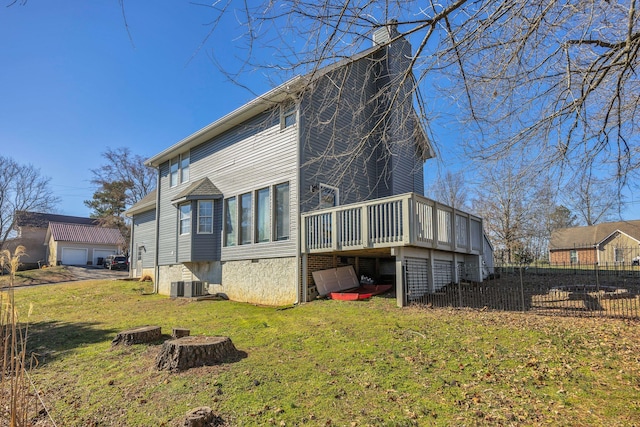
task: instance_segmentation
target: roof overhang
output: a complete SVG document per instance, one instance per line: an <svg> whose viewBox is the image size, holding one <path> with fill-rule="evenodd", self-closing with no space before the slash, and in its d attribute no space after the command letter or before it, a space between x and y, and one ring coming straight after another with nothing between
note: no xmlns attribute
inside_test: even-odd
<svg viewBox="0 0 640 427"><path fill-rule="evenodd" d="M144 212L149 211L156 208L156 190L153 190L145 196L139 201L133 205L127 210L123 213L128 217L132 217L137 214Z"/></svg>
<svg viewBox="0 0 640 427"><path fill-rule="evenodd" d="M291 97L304 87L303 81L306 81L302 76L297 76L247 103L235 110L185 138L158 154L145 161L145 165L156 168L173 157L177 154L188 150L219 135L228 130L261 113Z"/></svg>
<svg viewBox="0 0 640 427"><path fill-rule="evenodd" d="M640 240L639 240L625 232L620 230L621 229L616 229L599 242L597 244L598 246L601 245L608 240L616 235L617 233L625 235L625 236L639 244L640 244Z"/></svg>

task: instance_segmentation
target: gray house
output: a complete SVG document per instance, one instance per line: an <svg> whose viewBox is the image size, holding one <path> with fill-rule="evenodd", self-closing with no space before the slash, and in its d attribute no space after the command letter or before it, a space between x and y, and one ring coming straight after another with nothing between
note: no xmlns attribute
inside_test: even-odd
<svg viewBox="0 0 640 427"><path fill-rule="evenodd" d="M395 283L399 305L460 279L482 280L483 233L481 219L424 198L423 164L434 152L414 108L410 45L390 26L377 32L371 49L280 85L149 159L146 164L158 170L158 185L156 191L127 211L132 220L132 273L153 275L158 293L169 295L178 284L201 284L210 293L223 293L233 300L272 305L300 303L314 298L318 292L312 275L314 271L352 265L356 273Z"/></svg>

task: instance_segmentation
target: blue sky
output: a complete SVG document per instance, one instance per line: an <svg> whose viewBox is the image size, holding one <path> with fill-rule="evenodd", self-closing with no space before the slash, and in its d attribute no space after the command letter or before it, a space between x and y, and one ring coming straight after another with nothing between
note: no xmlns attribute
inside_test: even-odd
<svg viewBox="0 0 640 427"><path fill-rule="evenodd" d="M134 154L150 157L251 99L252 93L230 82L217 70L210 58L213 53L219 60L234 61L230 40L209 40L203 49L198 49L207 35L212 14L207 8L183 1L125 2L127 20L132 39L128 36L118 0L28 2L0 8L0 145L0 155L37 167L44 176L50 177L52 190L61 199L59 214L87 216L91 213L82 202L91 198L95 189L89 182L92 176L90 171L104 163L101 154L108 147L130 147ZM251 78L251 89L259 93L269 90L268 78ZM230 26L229 37L236 29Z"/></svg>
<svg viewBox="0 0 640 427"><path fill-rule="evenodd" d="M104 163L101 154L108 147L129 147L134 154L150 157L255 97L250 91L231 82L216 68L211 57L232 68L242 52L238 39L239 25L231 20L224 23L224 39L209 38L203 46L215 14L209 8L182 0L143 2L125 1L130 40L118 0L65 0L41 2L30 0L26 4L0 8L0 154L24 164L32 164L51 180L51 189L61 200L57 212L68 215L89 216L90 210L82 202L91 198L95 189L90 183L92 170ZM458 153L455 130L436 129L440 136L439 147L440 161L430 160L425 168L427 185L436 175L435 171L464 167L467 161ZM243 75L244 81L254 93L263 93L271 88L270 81L283 79L275 70L272 76L259 73ZM623 219L640 219L640 203L629 194L630 207L622 213Z"/></svg>

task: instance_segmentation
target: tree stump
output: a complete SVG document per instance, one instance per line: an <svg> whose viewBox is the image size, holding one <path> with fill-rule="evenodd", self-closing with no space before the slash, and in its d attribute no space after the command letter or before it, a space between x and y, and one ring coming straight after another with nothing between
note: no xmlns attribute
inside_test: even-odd
<svg viewBox="0 0 640 427"><path fill-rule="evenodd" d="M220 363L237 355L237 351L230 338L226 337L188 336L182 338L165 341L156 359L156 368L159 370L167 370L176 371L185 370L193 367L213 365Z"/></svg>
<svg viewBox="0 0 640 427"><path fill-rule="evenodd" d="M190 330L185 328L173 328L172 331L172 338L177 339L191 335L190 334Z"/></svg>
<svg viewBox="0 0 640 427"><path fill-rule="evenodd" d="M222 425L223 423L222 419L215 415L211 408L206 406L193 409L186 414L186 418L183 424L184 427L206 427Z"/></svg>
<svg viewBox="0 0 640 427"><path fill-rule="evenodd" d="M112 341L112 347L120 344L129 345L153 342L159 340L161 337L161 327L157 326L146 326L142 327L136 328L118 333Z"/></svg>

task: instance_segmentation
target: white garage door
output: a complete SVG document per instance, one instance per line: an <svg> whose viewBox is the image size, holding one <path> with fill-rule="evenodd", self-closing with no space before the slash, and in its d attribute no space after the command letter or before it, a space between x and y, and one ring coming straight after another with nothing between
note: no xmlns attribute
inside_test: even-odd
<svg viewBox="0 0 640 427"><path fill-rule="evenodd" d="M98 262L98 258L101 258L103 261L107 256L111 255L115 255L117 251L113 250L94 250L93 255L93 264L95 265L99 265Z"/></svg>
<svg viewBox="0 0 640 427"><path fill-rule="evenodd" d="M62 248L62 265L87 265L87 249L69 248Z"/></svg>

